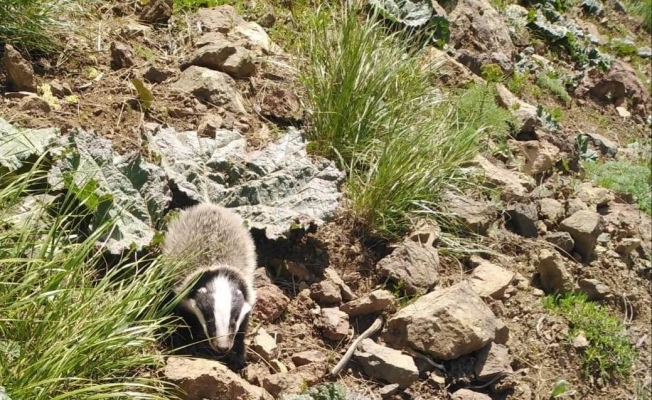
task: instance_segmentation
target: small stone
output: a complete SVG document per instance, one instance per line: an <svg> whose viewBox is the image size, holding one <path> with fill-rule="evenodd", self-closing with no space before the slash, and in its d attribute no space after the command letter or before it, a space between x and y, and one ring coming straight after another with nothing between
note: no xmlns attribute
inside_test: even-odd
<svg viewBox="0 0 652 400"><path fill-rule="evenodd" d="M466 389L459 389L451 396L451 400L492 400L488 395L476 392Z"/></svg>
<svg viewBox="0 0 652 400"><path fill-rule="evenodd" d="M496 322L496 326L494 343L505 345L508 342L509 338L509 329L502 319L497 319Z"/></svg>
<svg viewBox="0 0 652 400"><path fill-rule="evenodd" d="M560 152L559 148L544 140L532 140L528 141L519 141L515 142L516 153L521 162L523 171L532 176L538 175L546 172L554 166L560 158Z"/></svg>
<svg viewBox="0 0 652 400"><path fill-rule="evenodd" d="M341 303L342 299L341 292L340 288L334 283L328 280L324 280L310 286L311 292L311 298L320 304L325 305L330 305L337 304Z"/></svg>
<svg viewBox="0 0 652 400"><path fill-rule="evenodd" d="M591 210L587 204L578 198L572 198L567 200L566 205L566 211L568 215L570 215L574 214L579 211L591 211Z"/></svg>
<svg viewBox="0 0 652 400"><path fill-rule="evenodd" d="M469 230L475 233L482 234L486 233L497 212L496 206L488 202L477 201L473 199L457 195L450 192L444 193L442 204L447 208L448 214L455 218Z"/></svg>
<svg viewBox="0 0 652 400"><path fill-rule="evenodd" d="M381 277L390 279L396 283L400 282L404 285L402 287L408 295L423 294L428 292L436 283L438 278L439 258L437 250L431 246L425 246L407 239L402 243L389 255L382 259L377 263L376 267Z"/></svg>
<svg viewBox="0 0 652 400"><path fill-rule="evenodd" d="M294 365L298 367L312 363L323 364L327 363L328 357L324 353L318 350L309 350L294 354L291 358Z"/></svg>
<svg viewBox="0 0 652 400"><path fill-rule="evenodd" d="M397 350L377 344L372 339L363 339L355 353L355 358L361 365L366 375L375 380L379 380L387 382L391 384L397 384L402 388L407 388L418 379L419 373L412 357L408 356Z"/></svg>
<svg viewBox="0 0 652 400"><path fill-rule="evenodd" d="M66 96L72 95L72 91L70 87L67 83L61 83L57 80L56 79L50 82L50 89L52 93L52 94L58 98L62 98Z"/></svg>
<svg viewBox="0 0 652 400"><path fill-rule="evenodd" d="M593 186L590 182L585 182L578 187L577 197L587 204L594 206L602 206L607 205L614 200L614 196L612 192L607 189L601 187L597 187Z"/></svg>
<svg viewBox="0 0 652 400"><path fill-rule="evenodd" d="M262 380L262 385L264 389L277 399L282 398L282 395L299 394L303 388L317 384L320 380L322 375L324 366L316 364L309 364L297 368L291 371L283 373L278 373L265 376ZM215 397L219 399L225 398L224 394L229 392L221 392L219 397Z"/></svg>
<svg viewBox="0 0 652 400"><path fill-rule="evenodd" d="M582 256L583 260L587 260L593 251L597 242L597 238L601 232L601 218L599 214L591 211L579 211L561 222L560 226L560 230L569 232L575 242L575 251Z"/></svg>
<svg viewBox="0 0 652 400"><path fill-rule="evenodd" d="M303 110L298 96L292 91L286 88L277 88L263 92L262 99L260 106L262 114L269 118L290 122L294 121L298 121L302 119Z"/></svg>
<svg viewBox="0 0 652 400"><path fill-rule="evenodd" d="M261 380L263 376L269 375L269 370L266 366L261 363L248 363L243 371L243 375L245 380L253 385L257 386L261 386Z"/></svg>
<svg viewBox="0 0 652 400"><path fill-rule="evenodd" d="M149 34L152 30L152 27L148 26L134 22L128 22L121 27L121 36L127 39L132 39L138 37L143 37Z"/></svg>
<svg viewBox="0 0 652 400"><path fill-rule="evenodd" d="M22 56L14 47L9 44L5 44L3 62L4 67L9 85L12 90L34 92L36 92L36 79L32 65L26 60Z"/></svg>
<svg viewBox="0 0 652 400"><path fill-rule="evenodd" d="M637 238L625 238L620 241L616 247L615 251L619 253L624 255L628 255L639 248L642 243L641 239Z"/></svg>
<svg viewBox="0 0 652 400"><path fill-rule="evenodd" d="M262 16L258 22L259 25L264 28L272 28L276 21L276 19L275 15L271 12L267 12Z"/></svg>
<svg viewBox="0 0 652 400"><path fill-rule="evenodd" d="M279 360L278 359L274 359L269 361L270 366L272 370L276 373L285 373L289 371L287 367Z"/></svg>
<svg viewBox="0 0 652 400"><path fill-rule="evenodd" d="M540 275L542 285L546 291L546 292L551 293L556 291L562 294L570 292L574 289L573 279L566 267L564 261L558 252L545 249L540 249L538 256L537 270Z"/></svg>
<svg viewBox="0 0 652 400"><path fill-rule="evenodd" d="M340 310L346 313L351 317L371 314L385 310L395 311L398 302L395 296L387 290L376 290L363 297L357 299L344 304L340 306Z"/></svg>
<svg viewBox="0 0 652 400"><path fill-rule="evenodd" d="M575 246L575 242L571 236L568 232L550 232L545 236L545 240L550 243L567 253L570 254Z"/></svg>
<svg viewBox="0 0 652 400"><path fill-rule="evenodd" d="M172 90L185 94L190 94L194 96L198 99L215 107L223 106L229 111L241 114L246 114L246 110L242 96L237 89L235 81L228 75L222 72L216 71L206 68L195 66L191 66L182 72L178 80L171 85Z"/></svg>
<svg viewBox="0 0 652 400"><path fill-rule="evenodd" d="M128 68L134 66L136 62L135 59L135 54L132 48L127 45L123 43L117 42L112 42L110 47L111 59L111 69L118 70L124 68Z"/></svg>
<svg viewBox="0 0 652 400"><path fill-rule="evenodd" d="M306 281L310 279L312 275L304 263L295 262L288 260L284 263L285 268L291 275L300 279L301 280Z"/></svg>
<svg viewBox="0 0 652 400"><path fill-rule="evenodd" d="M348 317L348 315L336 308L323 308L320 313L321 317L318 325L321 327L323 336L330 340L336 341L340 341L344 339L348 336L350 328Z"/></svg>
<svg viewBox="0 0 652 400"><path fill-rule="evenodd" d="M564 216L565 210L563 204L556 200L552 198L542 198L537 201L540 216L543 219L550 222L552 226L556 225Z"/></svg>
<svg viewBox="0 0 652 400"><path fill-rule="evenodd" d="M499 188L501 199L506 202L523 200L527 195L530 190L534 188L536 182L530 177L517 171L510 170L494 165L488 159L478 154L474 159L474 163L484 172L484 176L486 183L493 187Z"/></svg>
<svg viewBox="0 0 652 400"><path fill-rule="evenodd" d="M617 112L620 117L627 118L631 117L631 113L625 108L621 106L616 107L616 109Z"/></svg>
<svg viewBox="0 0 652 400"><path fill-rule="evenodd" d="M349 286L344 282L335 269L329 267L324 269L323 274L325 278L329 280L335 284L339 287L341 292L342 300L348 301L356 299L357 297L353 292Z"/></svg>
<svg viewBox="0 0 652 400"><path fill-rule="evenodd" d="M538 237L538 231L536 226L536 222L538 219L537 206L533 203L526 204L518 203L507 208L507 213L510 218L509 223L514 226L517 233L524 237Z"/></svg>
<svg viewBox="0 0 652 400"><path fill-rule="evenodd" d="M268 362L275 358L278 347L277 346L276 341L272 336L267 333L265 329L260 328L253 339L251 346L251 348L254 352L257 358L261 358Z"/></svg>
<svg viewBox="0 0 652 400"><path fill-rule="evenodd" d="M480 258L476 256L479 262L479 266L475 267L469 279L472 290L482 297L491 297L497 299L502 299L508 286L514 277L514 273Z"/></svg>
<svg viewBox="0 0 652 400"><path fill-rule="evenodd" d="M428 219L420 219L416 224L415 228L412 231L409 236L410 240L429 246L433 246L438 240L441 235L441 229L436 221Z"/></svg>
<svg viewBox="0 0 652 400"><path fill-rule="evenodd" d="M144 73L143 78L147 81L151 83L161 83L165 81L173 75L173 71L167 68L160 67L156 65L150 65Z"/></svg>
<svg viewBox="0 0 652 400"><path fill-rule="evenodd" d="M378 394L380 395L382 399L386 399L391 397L393 395L398 391L400 387L399 384L390 384L392 385L388 385L384 386L378 390Z"/></svg>
<svg viewBox="0 0 652 400"><path fill-rule="evenodd" d="M505 373L512 373L513 371L511 365L511 357L509 354L509 349L503 345L494 343L490 343L481 350L479 351L475 367L475 371L477 379L485 382L489 381L496 376Z"/></svg>
<svg viewBox="0 0 652 400"><path fill-rule="evenodd" d="M51 106L47 101L40 97L35 95L31 95L26 97L21 100L18 107L21 111L25 111L39 113L48 114L51 110Z"/></svg>
<svg viewBox="0 0 652 400"><path fill-rule="evenodd" d="M141 9L139 17L142 22L150 24L154 24L167 23L173 14L173 0L150 0Z"/></svg>
<svg viewBox="0 0 652 400"><path fill-rule="evenodd" d="M204 137L215 138L218 131L222 126L223 120L221 116L216 114L206 114L200 121L198 126L197 131L198 136Z"/></svg>
<svg viewBox="0 0 652 400"><path fill-rule="evenodd" d="M586 294L588 299L593 301L600 300L606 297L610 292L609 287L598 280L594 279L580 279L578 283L579 287L579 292Z"/></svg>
<svg viewBox="0 0 652 400"><path fill-rule="evenodd" d="M254 284L257 294L257 300L253 312L253 318L258 321L263 322L272 322L279 318L286 309L290 301L280 288L273 283L267 274L265 268L258 268L255 272Z"/></svg>
<svg viewBox="0 0 652 400"><path fill-rule="evenodd" d="M577 336L574 337L572 341L572 345L574 348L582 350L588 348L590 344L584 333L585 332L580 331Z"/></svg>

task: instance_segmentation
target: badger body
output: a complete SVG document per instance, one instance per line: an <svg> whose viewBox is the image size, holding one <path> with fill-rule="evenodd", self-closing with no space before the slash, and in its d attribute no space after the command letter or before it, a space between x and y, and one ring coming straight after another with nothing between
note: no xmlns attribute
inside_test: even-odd
<svg viewBox="0 0 652 400"><path fill-rule="evenodd" d="M184 319L191 330L193 336L201 336L218 355L226 358L228 364L238 369L244 365L245 357L244 339L248 325L249 315L256 302L256 294L253 286L254 272L257 266L256 249L249 230L244 226L240 217L226 208L211 203L202 203L180 212L179 216L171 222L163 246L163 254L173 260L177 260L183 270L172 291L177 294L187 291L176 310Z"/></svg>

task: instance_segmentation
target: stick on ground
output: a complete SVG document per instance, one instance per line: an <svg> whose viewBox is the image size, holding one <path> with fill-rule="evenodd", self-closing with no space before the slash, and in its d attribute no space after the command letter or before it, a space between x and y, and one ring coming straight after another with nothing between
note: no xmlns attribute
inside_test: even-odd
<svg viewBox="0 0 652 400"><path fill-rule="evenodd" d="M378 316L372 325L366 330L352 343L347 351L343 357L337 365L332 369L331 374L332 376L336 376L341 371L351 358L354 352L359 345L361 341L367 338L377 332L382 327L383 321L382 316Z"/></svg>

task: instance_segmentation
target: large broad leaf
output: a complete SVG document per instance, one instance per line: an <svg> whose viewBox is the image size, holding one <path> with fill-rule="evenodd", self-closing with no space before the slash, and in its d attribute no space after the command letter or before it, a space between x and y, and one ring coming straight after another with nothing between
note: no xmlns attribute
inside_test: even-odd
<svg viewBox="0 0 652 400"><path fill-rule="evenodd" d="M115 154L110 140L98 137L93 133L77 129L58 143L63 150L60 158L55 161L47 180L53 189L64 189L72 193L94 213L94 225L97 227L110 220L115 219L115 226L101 241L110 253L119 254L125 250L133 248L139 250L149 245L154 236L154 228L171 201L171 192L168 186L166 175L161 168L145 161L138 153L122 156Z"/></svg>
<svg viewBox="0 0 652 400"><path fill-rule="evenodd" d="M5 119L0 118L0 172L12 172L21 168L27 160L41 155L52 141L58 137L58 130L54 129L18 129L8 123Z"/></svg>
<svg viewBox="0 0 652 400"><path fill-rule="evenodd" d="M332 216L337 208L340 195L338 188L345 175L336 168L332 162L325 159L313 160L307 155L305 143L300 132L292 129L261 151L246 153L246 139L236 132L225 130L218 131L215 139L199 138L195 132L177 132L170 127L148 133L148 149L160 157L162 166L170 178L170 185L193 202L209 200L233 209L243 217L250 227L264 230L268 238L273 239L283 236L294 227L302 227L312 224L319 225Z"/></svg>
<svg viewBox="0 0 652 400"><path fill-rule="evenodd" d="M417 27L422 26L429 22L431 18L436 14L430 0L369 0L369 4L376 9L386 18L392 21L401 23L409 27Z"/></svg>

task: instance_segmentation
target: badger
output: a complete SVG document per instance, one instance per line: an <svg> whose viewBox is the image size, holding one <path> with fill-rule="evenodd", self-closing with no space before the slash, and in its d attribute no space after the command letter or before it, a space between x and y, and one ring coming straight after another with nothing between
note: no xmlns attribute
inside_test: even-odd
<svg viewBox="0 0 652 400"><path fill-rule="evenodd" d="M245 227L241 218L227 208L211 203L201 203L181 211L176 219L171 221L163 245L163 254L170 259L180 261L183 269L172 290L175 296L184 293L175 310L185 321L193 337L198 336L208 343L213 355L225 360L227 365L234 369L241 369L245 363L245 345L244 341L249 322L249 316L256 302L256 295L253 283L255 270L257 266L256 248L249 230Z"/></svg>

